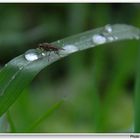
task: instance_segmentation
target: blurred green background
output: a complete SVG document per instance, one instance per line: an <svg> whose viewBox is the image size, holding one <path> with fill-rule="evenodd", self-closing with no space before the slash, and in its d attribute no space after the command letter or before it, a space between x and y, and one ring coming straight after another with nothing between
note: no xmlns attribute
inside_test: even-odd
<svg viewBox="0 0 140 140"><path fill-rule="evenodd" d="M137 63L139 41L123 41L100 46L73 54L54 63L45 69L36 77L28 88L24 90L22 94L10 109L11 116L17 130L17 132L26 132L26 128L30 127L32 123L54 104L62 99L66 99L60 108L47 118L39 125L35 128L33 132L41 132L54 133L58 132L67 133L85 133L108 132L130 132L133 128L133 119L134 115L133 102L135 78L135 74ZM0 3L0 68L2 66L13 58L23 53L27 50L32 48L36 48L38 43L47 42L52 42L62 38L109 24L122 23L129 24L140 27L140 4L102 4L92 3L82 4L78 3L70 4L57 3L35 4L4 4Z"/></svg>

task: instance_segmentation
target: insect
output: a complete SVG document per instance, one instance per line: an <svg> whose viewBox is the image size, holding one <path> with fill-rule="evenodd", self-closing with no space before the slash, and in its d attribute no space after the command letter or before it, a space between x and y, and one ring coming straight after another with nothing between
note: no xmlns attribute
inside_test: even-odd
<svg viewBox="0 0 140 140"><path fill-rule="evenodd" d="M44 50L48 52L49 52L49 56L48 54L49 57L51 52L53 52L58 55L59 55L59 50L65 50L63 48L59 48L49 43L41 43L37 46L42 50L43 49Z"/></svg>

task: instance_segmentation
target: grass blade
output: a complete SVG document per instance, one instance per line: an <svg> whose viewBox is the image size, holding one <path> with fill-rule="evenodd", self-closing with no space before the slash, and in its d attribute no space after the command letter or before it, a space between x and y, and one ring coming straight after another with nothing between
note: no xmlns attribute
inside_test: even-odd
<svg viewBox="0 0 140 140"><path fill-rule="evenodd" d="M7 111L10 106L14 103L23 90L25 88L29 85L35 76L43 69L47 66L63 57L64 57L78 51L84 50L99 45L107 43L109 43L121 40L132 39L139 39L140 31L138 28L128 25L120 24L118 24L114 25L110 25L108 30L107 26L99 28L82 33L51 43L56 46L61 48L62 46L65 50L60 51L60 55L56 55L58 54L51 52L49 56L48 56L47 52L37 49L32 49L27 51L26 53L19 56L15 58L8 63L1 69L0 74L0 116ZM29 59L25 59L25 55L29 57L29 53L31 58Z"/></svg>
<svg viewBox="0 0 140 140"><path fill-rule="evenodd" d="M28 130L27 132L31 132L39 125L47 118L51 115L52 115L52 113L58 109L62 104L64 101L65 100L62 100L60 101L52 106L52 107L47 110L47 112L46 112L36 121L34 123Z"/></svg>
<svg viewBox="0 0 140 140"><path fill-rule="evenodd" d="M14 133L16 132L16 129L13 121L11 116L10 111L7 111L7 119L9 123L11 132Z"/></svg>

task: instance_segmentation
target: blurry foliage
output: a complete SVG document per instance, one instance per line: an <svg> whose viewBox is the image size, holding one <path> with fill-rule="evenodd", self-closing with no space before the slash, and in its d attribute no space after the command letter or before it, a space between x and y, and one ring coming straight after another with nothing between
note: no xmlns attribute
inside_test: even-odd
<svg viewBox="0 0 140 140"><path fill-rule="evenodd" d="M50 117L45 120L41 125L36 128L35 132L128 132L132 125L133 121L133 92L134 78L137 56L138 47L139 47L138 41L124 41L126 42L121 42L109 44L90 49L83 52L77 53L67 57L51 65L40 73L34 80L31 86L23 92L23 93L10 110L11 116L15 124L17 132L24 132L26 127L30 127L32 122L36 119L48 108L57 101L64 97L65 94L67 94L65 103L61 107L61 108ZM88 4L52 4L47 3L45 4L0 4L0 66L2 66L12 58L22 53L29 48L36 48L38 43L43 42L51 42L67 36L108 24L119 23L131 24L139 27L140 23L139 18L140 11L139 4L94 4L96 3ZM97 97L101 102L96 102Z"/></svg>

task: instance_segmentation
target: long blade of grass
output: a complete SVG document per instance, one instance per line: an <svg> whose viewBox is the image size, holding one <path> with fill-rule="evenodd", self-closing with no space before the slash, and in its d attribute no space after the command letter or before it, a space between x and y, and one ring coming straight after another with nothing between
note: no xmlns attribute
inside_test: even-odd
<svg viewBox="0 0 140 140"><path fill-rule="evenodd" d="M16 131L15 125L11 116L10 111L7 111L7 119L10 126L10 132L15 133L13 132L17 132Z"/></svg>
<svg viewBox="0 0 140 140"><path fill-rule="evenodd" d="M4 114L3 113L7 111L10 106L14 103L20 94L23 90L25 88L29 85L35 76L43 69L47 66L63 57L82 50L97 46L102 44L109 43L121 40L132 39L139 39L140 31L138 28L128 25L121 24L118 24L114 25L110 25L108 29L106 28L107 26L99 28L82 33L51 43L56 46L64 49L59 52L59 55L53 52L49 53L49 54L45 51L37 49L33 49L29 50L23 54L13 59L9 62L1 69L0 74L0 116ZM28 56L28 58L26 57L24 56Z"/></svg>
<svg viewBox="0 0 140 140"><path fill-rule="evenodd" d="M10 132L9 131L9 126L8 128L9 124L7 122L6 114L4 114L0 119L0 133Z"/></svg>
<svg viewBox="0 0 140 140"><path fill-rule="evenodd" d="M63 100L59 101L59 102L55 104L50 108L38 119L37 119L29 129L27 129L27 132L31 132L45 120L47 119L45 118L47 118L53 114L53 112L54 112L61 106L64 101L65 100Z"/></svg>

